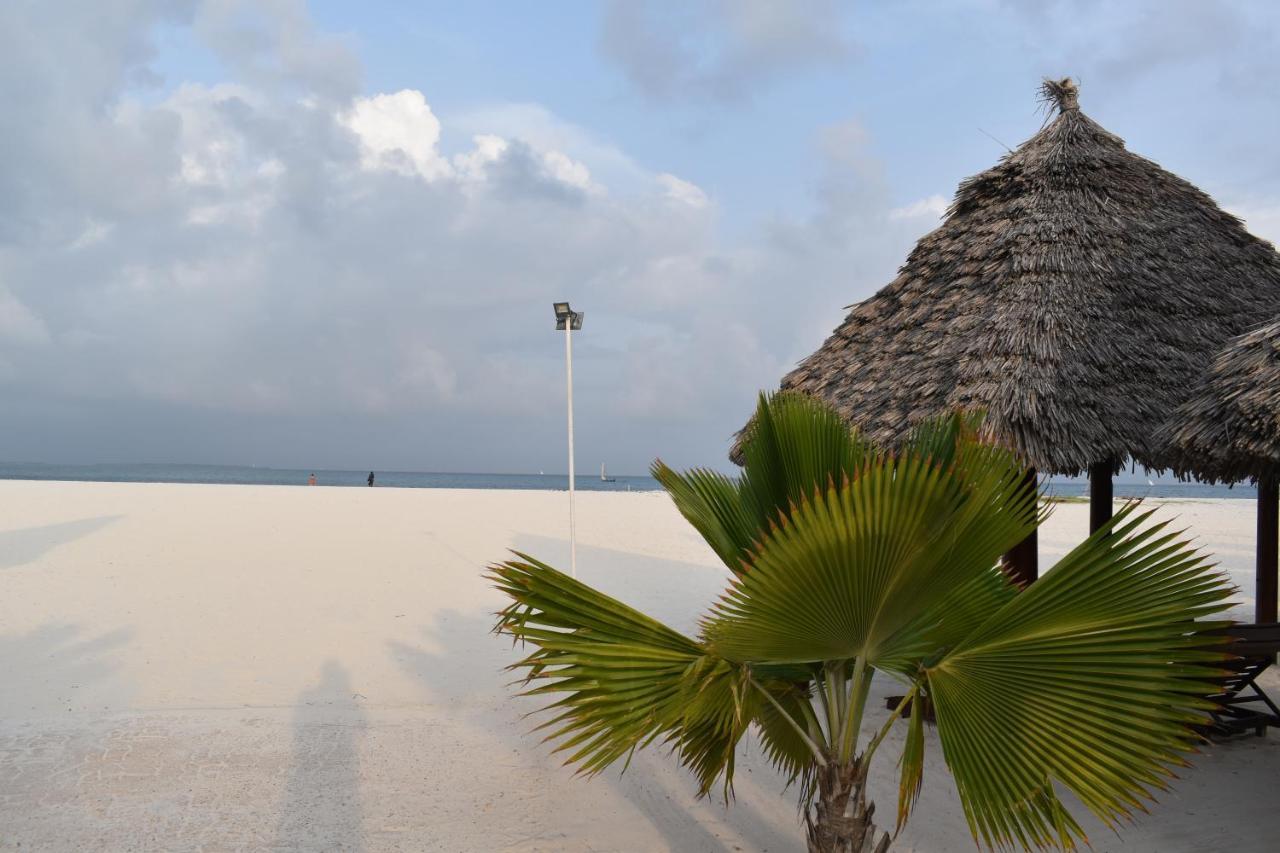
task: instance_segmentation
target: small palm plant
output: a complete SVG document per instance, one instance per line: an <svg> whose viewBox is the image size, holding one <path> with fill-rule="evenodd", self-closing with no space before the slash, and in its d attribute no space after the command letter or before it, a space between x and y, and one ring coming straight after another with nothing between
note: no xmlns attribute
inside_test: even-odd
<svg viewBox="0 0 1280 853"><path fill-rule="evenodd" d="M690 638L527 555L492 567L492 580L513 602L499 614L497 629L534 648L512 668L526 673L529 694L555 696L545 727L579 770L591 775L655 741L667 744L698 779L701 796L719 785L731 796L736 747L753 724L769 759L799 786L809 851L885 851L892 837L876 828L864 784L889 729L905 717L896 825L902 828L920 792L924 762L924 704L933 706L944 759L953 774L974 840L995 847L1074 847L1085 833L1058 798L1062 786L1111 827L1163 786L1196 742L1193 726L1205 721L1215 662L1224 656L1198 633L1227 623L1195 621L1222 611L1232 589L1180 536L1131 504L1030 587L1020 590L1001 572L999 558L1043 521L1038 491L1013 453L977 438L976 421L958 416L927 425L897 454L880 453L852 434L835 412L805 397L761 397L737 480L701 468L680 474L657 462L653 471L681 511L733 573L727 590ZM871 728L865 706L876 674L901 681L905 695L885 722Z"/></svg>

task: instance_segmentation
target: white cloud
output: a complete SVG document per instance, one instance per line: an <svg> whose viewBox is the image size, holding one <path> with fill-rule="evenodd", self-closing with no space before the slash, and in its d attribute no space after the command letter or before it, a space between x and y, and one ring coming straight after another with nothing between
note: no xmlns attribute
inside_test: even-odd
<svg viewBox="0 0 1280 853"><path fill-rule="evenodd" d="M449 164L440 154L438 148L441 126L421 92L406 89L395 93L356 99L345 124L359 137L363 166L370 170L385 169L407 175L416 174L429 181L452 174Z"/></svg>
<svg viewBox="0 0 1280 853"><path fill-rule="evenodd" d="M895 208L889 211L890 220L917 219L942 220L949 205L948 199L940 194L935 194L900 207Z"/></svg>
<svg viewBox="0 0 1280 853"><path fill-rule="evenodd" d="M587 190L592 188L590 172L584 164L572 160L564 154L558 151L547 151L541 153L543 163L548 173L557 180L580 189Z"/></svg>
<svg viewBox="0 0 1280 853"><path fill-rule="evenodd" d="M109 223L90 220L85 226L83 231L67 246L68 250L74 251L87 248L101 243L110 235L113 226Z"/></svg>
<svg viewBox="0 0 1280 853"><path fill-rule="evenodd" d="M418 90L342 97L359 68L338 74L312 66L336 47L287 8L254 47L241 49L225 30L250 6L227 1L235 15L200 18L236 76L226 85L181 85L164 98L135 99L124 94L145 64L145 16L112 42L89 28L55 42L64 57L122 55L89 75L73 63L41 65L56 98L36 97L0 74L0 134L19 184L0 177L0 423L11 455L35 458L82 455L86 446L116 457L518 470L556 465L563 423L552 399L562 386L562 353L548 323L551 299L570 298L590 319L575 346L581 448L625 469L641 470L654 455L715 465L761 387L768 387L841 318L841 307L889 278L919 222L890 223L888 194L864 131L850 123L837 131L843 150L823 152L827 167L812 218L770 222L739 243L717 235L716 207L690 178L644 167L615 144L531 104L501 106L441 119ZM0 35L0 48L42 43L44 21L23 19ZM441 150L450 139L470 139L460 152Z"/></svg>
<svg viewBox="0 0 1280 853"><path fill-rule="evenodd" d="M501 137L491 134L479 134L472 137L473 150L453 156L453 165L461 177L474 181L480 181L485 179L488 166L499 161L508 149L508 142Z"/></svg>
<svg viewBox="0 0 1280 853"><path fill-rule="evenodd" d="M0 339L15 345L24 347L36 344L43 344L49 342L49 334L43 321L4 287L0 284Z"/></svg>
<svg viewBox="0 0 1280 853"><path fill-rule="evenodd" d="M659 184L663 187L666 197L681 204L697 209L705 208L709 203L709 199L705 192L695 184L667 173L660 173L655 177Z"/></svg>
<svg viewBox="0 0 1280 853"><path fill-rule="evenodd" d="M406 89L395 93L358 98L342 121L358 138L361 151L361 164L366 170L391 172L407 176L415 175L429 181L457 178L473 182L491 179L495 170L500 170L506 160L529 153L538 178L586 192L599 192L603 189L593 182L587 166L553 147L554 140L543 134L538 141L523 139L510 140L490 132L473 136L474 149L447 159L440 153L441 123L420 91Z"/></svg>
<svg viewBox="0 0 1280 853"><path fill-rule="evenodd" d="M1224 205L1224 209L1244 220L1246 229L1254 235L1270 242L1274 245L1280 246L1280 203L1261 199L1248 202Z"/></svg>

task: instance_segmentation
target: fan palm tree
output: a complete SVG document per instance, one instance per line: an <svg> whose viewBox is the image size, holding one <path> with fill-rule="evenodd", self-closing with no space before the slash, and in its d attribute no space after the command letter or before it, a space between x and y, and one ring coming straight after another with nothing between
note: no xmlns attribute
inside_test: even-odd
<svg viewBox="0 0 1280 853"><path fill-rule="evenodd" d="M1227 623L1200 621L1223 610L1231 589L1203 556L1132 504L1034 584L1020 591L1001 571L999 558L1044 520L1038 493L1015 454L978 438L975 420L958 416L924 426L897 454L883 454L860 440L831 409L801 396L761 397L737 480L701 468L679 474L657 461L653 471L680 510L732 572L727 590L704 617L697 637L688 637L527 555L491 567L491 578L512 601L499 615L497 629L534 649L512 668L524 672L529 694L552 697L543 727L579 770L591 775L649 744L666 743L698 779L701 796L718 786L731 796L736 746L753 724L769 759L799 786L809 851L887 851L892 836L876 828L865 790L866 777L892 725L905 724L896 825L904 825L922 787L925 737L923 705L932 704L944 758L955 780L974 841L994 847L1074 847L1085 832L1059 800L1057 785L1069 791L1108 826L1114 826L1162 787L1197 741L1193 726L1206 720L1214 666L1224 655L1196 632ZM876 674L901 681L905 695L882 725L870 727L865 707Z"/></svg>

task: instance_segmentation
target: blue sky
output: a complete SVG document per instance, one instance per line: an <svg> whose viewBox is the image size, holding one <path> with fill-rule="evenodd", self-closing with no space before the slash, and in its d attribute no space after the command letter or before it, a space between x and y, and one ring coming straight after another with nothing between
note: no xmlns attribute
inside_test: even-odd
<svg viewBox="0 0 1280 853"><path fill-rule="evenodd" d="M445 123L445 149L466 144L450 131L450 118L509 104L535 104L615 145L650 168L696 176L699 184L724 202L724 227L748 228L762 217L803 213L821 176L814 141L826 125L853 117L875 131L869 150L882 160L895 200L903 204L938 192L948 196L959 178L983 169L1008 146L1017 146L1043 117L1033 96L1037 79L1071 73L1082 78L1089 113L1174 170L1202 171L1199 180L1231 195L1249 195L1251 186L1277 178L1260 154L1280 127L1273 96L1265 90L1267 36L1276 34L1277 16L1266 2L1184 2L1117 4L1097 2L967 2L796 3L844 43L844 52L745 78L738 91L720 98L641 92L609 53L602 32L612 4L600 2L423 4L382 0L357 4L328 1L305 4L318 30L342 37L360 58L365 93L419 89ZM192 80L213 84L227 78L226 66L185 25L163 28L156 66L169 86ZM711 57L724 49L722 32L683 3L637 3L658 30ZM1215 138L1216 134L1188 133L1187 121L1235 127L1256 139ZM1253 75L1256 91L1242 83Z"/></svg>
<svg viewBox="0 0 1280 853"><path fill-rule="evenodd" d="M0 318L1 456L17 461L163 461L481 471L562 470L561 351L549 328L550 300L568 297L590 317L578 344L580 463L640 472L653 457L724 467L725 445L754 400L840 321L844 308L886 284L916 238L935 226L956 185L1032 134L1044 119L1034 94L1043 75L1078 77L1083 109L1142 153L1199 185L1266 239L1280 238L1276 35L1280 25L1276 4L1222 0L1110 3L1089 0L909 2L667 2L449 3L208 0L19 0L0 9L0 95Z"/></svg>

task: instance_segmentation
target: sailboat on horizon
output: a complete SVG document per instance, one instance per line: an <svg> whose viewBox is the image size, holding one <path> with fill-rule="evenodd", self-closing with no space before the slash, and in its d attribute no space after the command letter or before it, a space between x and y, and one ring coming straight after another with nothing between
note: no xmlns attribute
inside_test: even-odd
<svg viewBox="0 0 1280 853"><path fill-rule="evenodd" d="M601 469L600 478L602 482L616 482L616 478L609 477L607 476L605 463L602 462Z"/></svg>

